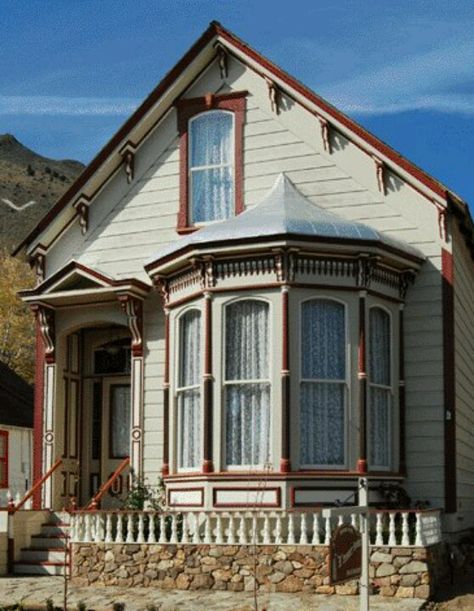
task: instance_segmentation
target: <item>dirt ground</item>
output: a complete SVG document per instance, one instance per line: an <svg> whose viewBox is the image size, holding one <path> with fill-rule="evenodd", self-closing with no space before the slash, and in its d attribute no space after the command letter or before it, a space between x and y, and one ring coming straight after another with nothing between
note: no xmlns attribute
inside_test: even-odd
<svg viewBox="0 0 474 611"><path fill-rule="evenodd" d="M468 611L474 611L474 580L470 583L466 583L453 586L445 589L436 596L434 601L429 602L422 608L428 611L453 611L457 610Z"/></svg>

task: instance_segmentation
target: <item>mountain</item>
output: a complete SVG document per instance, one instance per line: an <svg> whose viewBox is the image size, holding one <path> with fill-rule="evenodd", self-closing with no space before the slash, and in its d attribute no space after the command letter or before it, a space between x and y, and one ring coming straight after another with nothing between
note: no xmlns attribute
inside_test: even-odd
<svg viewBox="0 0 474 611"><path fill-rule="evenodd" d="M24 146L13 136L9 134L0 135L0 245L9 248L19 243L67 189L84 168L83 164L77 161L69 160L52 160L38 154Z"/></svg>

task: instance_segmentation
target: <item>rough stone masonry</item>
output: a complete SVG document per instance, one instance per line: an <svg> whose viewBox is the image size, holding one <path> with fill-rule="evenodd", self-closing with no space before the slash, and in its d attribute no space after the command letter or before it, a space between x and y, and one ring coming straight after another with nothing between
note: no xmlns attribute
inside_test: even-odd
<svg viewBox="0 0 474 611"><path fill-rule="evenodd" d="M258 590L269 592L308 592L325 594L356 595L359 587L356 581L334 586L330 585L328 571L328 546L283 545L255 546L171 544L129 544L77 543L72 546L72 576L74 584L81 585L153 586L165 589L202 590L253 591L255 578ZM442 547L438 545L430 548L372 548L370 574L374 590L384 596L428 599L433 593L436 585L440 583L443 570Z"/></svg>

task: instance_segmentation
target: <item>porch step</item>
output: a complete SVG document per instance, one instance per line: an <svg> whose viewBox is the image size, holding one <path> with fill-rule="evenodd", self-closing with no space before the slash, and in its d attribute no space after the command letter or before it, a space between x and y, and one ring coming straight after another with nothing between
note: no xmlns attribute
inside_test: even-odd
<svg viewBox="0 0 474 611"><path fill-rule="evenodd" d="M40 533L31 537L31 547L20 549L20 556L13 569L15 574L32 575L63 575L66 568L65 559L65 547L69 533L70 528L69 521L69 515L63 512L51 512L46 522L42 524Z"/></svg>
<svg viewBox="0 0 474 611"><path fill-rule="evenodd" d="M13 569L14 574L21 575L50 575L59 576L64 575L65 567L64 563L60 562L37 561L35 562L16 562Z"/></svg>
<svg viewBox="0 0 474 611"><path fill-rule="evenodd" d="M21 550L21 562L33 562L37 561L44 562L56 562L63 563L65 558L65 553L64 549L58 548L49 548L45 549L37 548L25 548ZM66 557L68 554L66 551Z"/></svg>

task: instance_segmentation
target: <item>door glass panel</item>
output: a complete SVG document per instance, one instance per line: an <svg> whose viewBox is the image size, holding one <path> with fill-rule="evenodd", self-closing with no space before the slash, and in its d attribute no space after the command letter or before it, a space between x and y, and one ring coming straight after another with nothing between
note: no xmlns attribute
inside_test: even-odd
<svg viewBox="0 0 474 611"><path fill-rule="evenodd" d="M130 407L131 399L130 386L114 385L110 387L111 398L110 411L110 458L124 458L130 455Z"/></svg>

